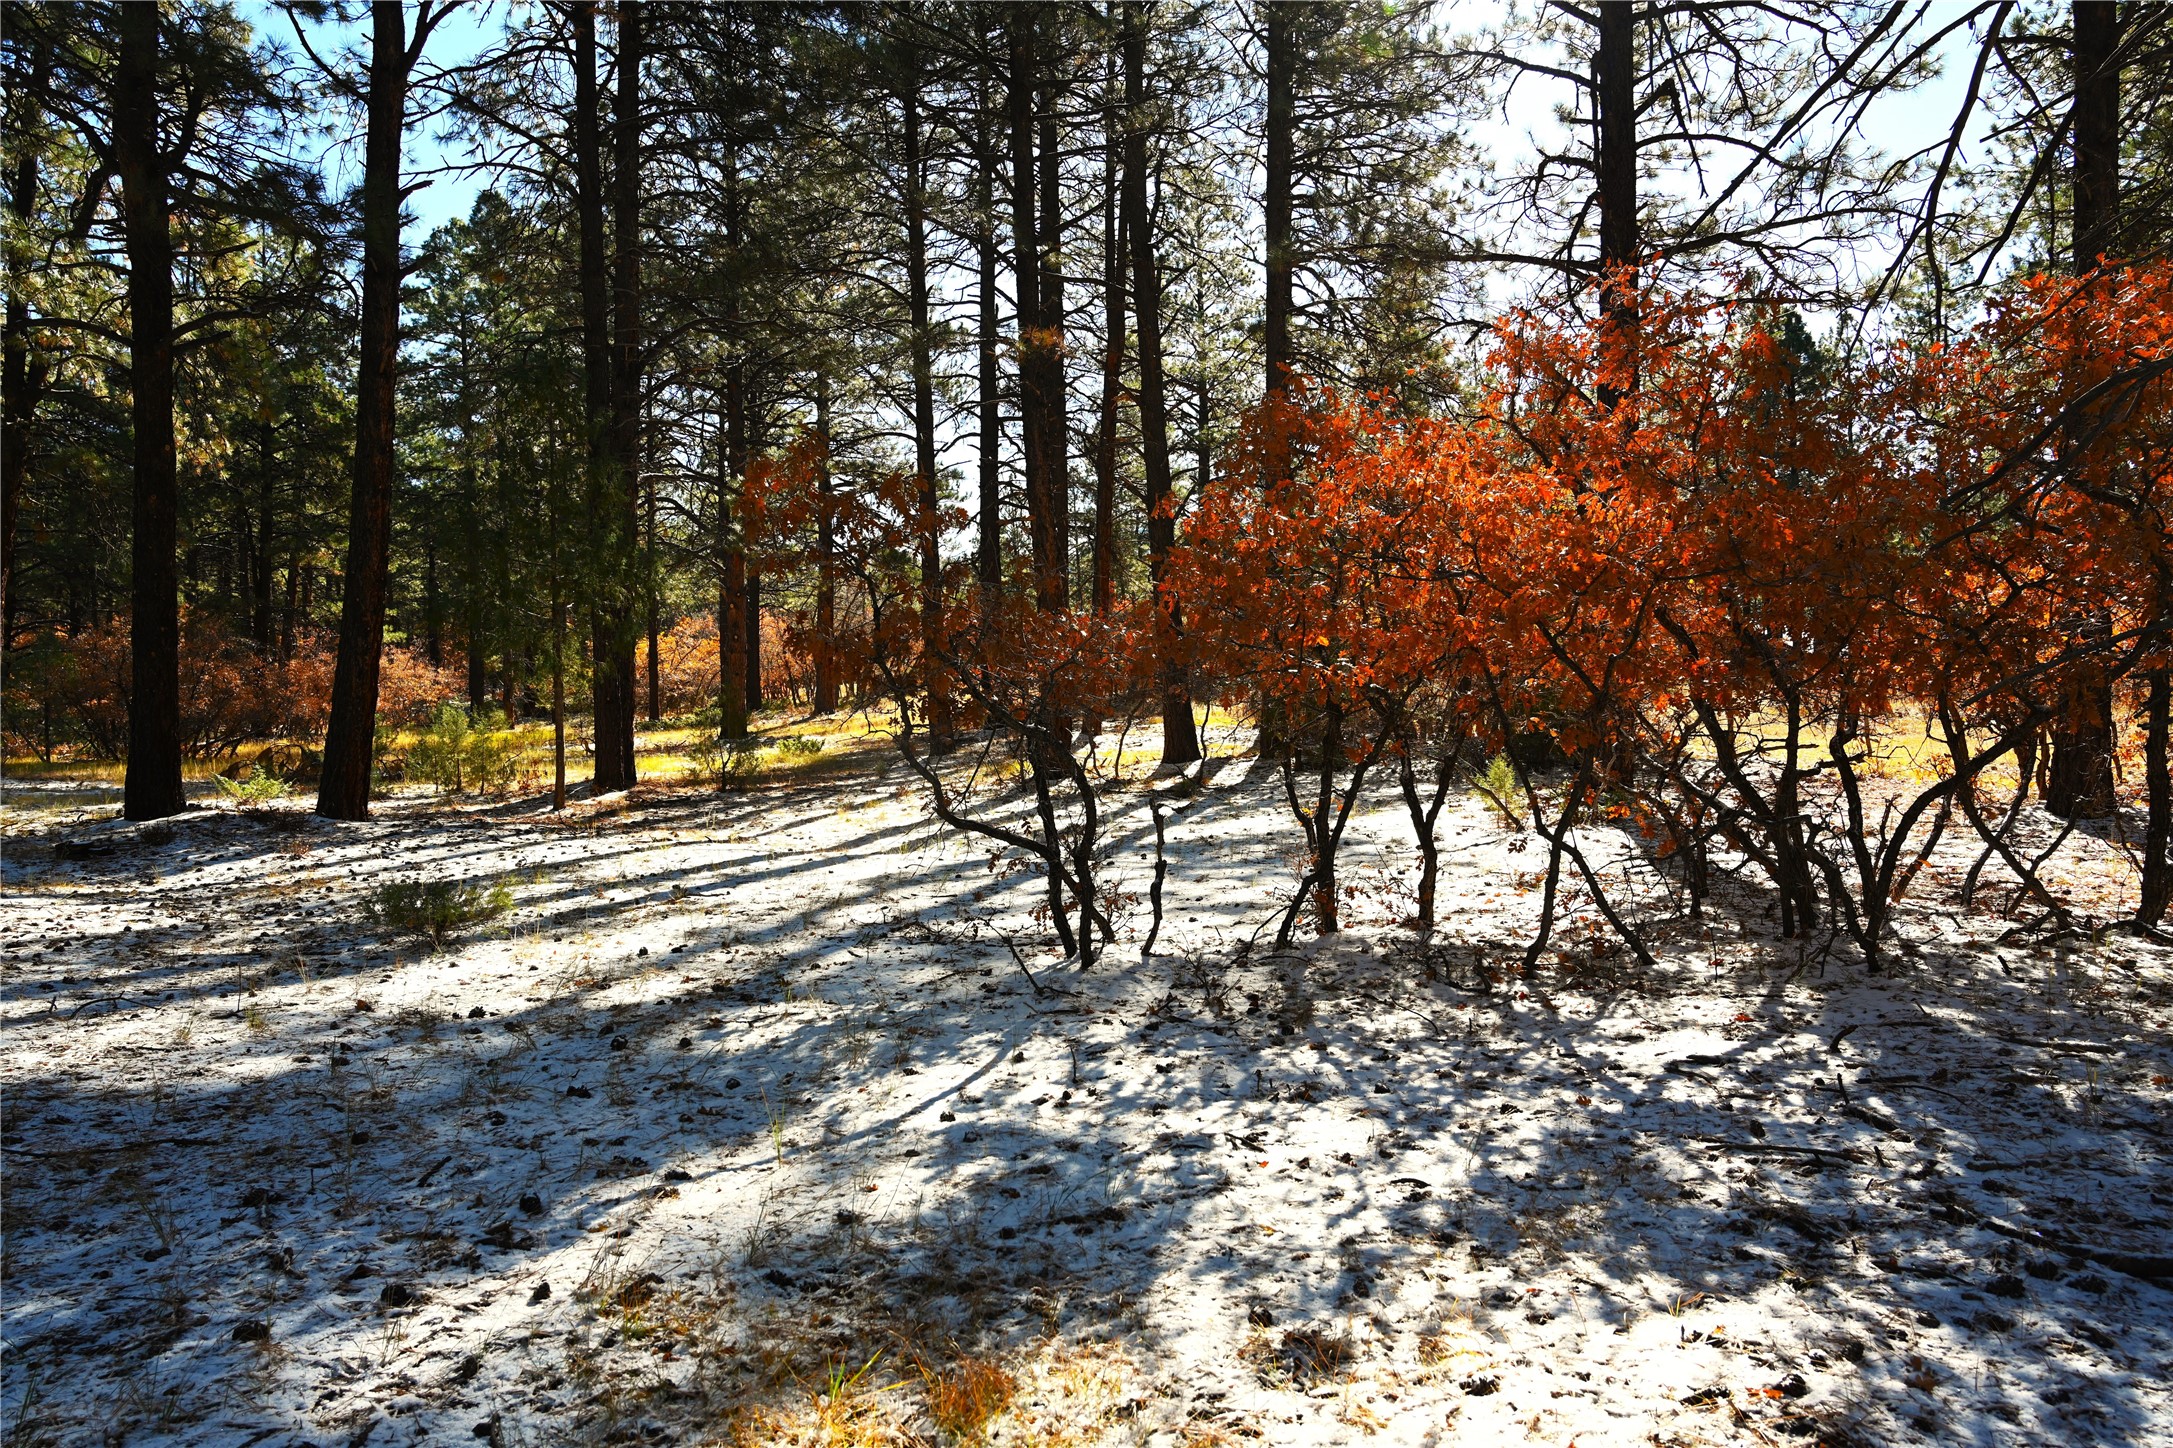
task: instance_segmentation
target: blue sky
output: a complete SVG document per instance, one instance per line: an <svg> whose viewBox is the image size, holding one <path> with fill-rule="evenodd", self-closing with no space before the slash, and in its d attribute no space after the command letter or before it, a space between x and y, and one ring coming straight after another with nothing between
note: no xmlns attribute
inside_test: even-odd
<svg viewBox="0 0 2173 1448"><path fill-rule="evenodd" d="M463 146L441 142L442 122L409 126L405 158L410 180L428 179L431 183L409 197L408 209L413 221L406 240L414 246L444 221L465 217L478 194L489 184L486 177L461 168L468 158ZM423 60L424 68L457 65L472 59L501 34L512 5L523 0L477 0L454 9L432 32ZM358 181L361 145L360 114L330 109L319 116L321 130L296 136L295 141L326 175L328 192L339 195ZM359 69L369 44L369 28L364 24L306 24L305 32L316 55L330 65ZM289 14L267 0L243 0L238 9L266 41L278 44L297 64L312 64L296 40L295 25Z"/></svg>
<svg viewBox="0 0 2173 1448"><path fill-rule="evenodd" d="M1950 124L1966 80L1975 38L1962 31L1947 45L1942 75L1910 93L1883 99L1873 106L1865 138L1891 156L1940 142ZM410 179L430 181L408 201L413 223L406 238L412 247L447 220L465 216L490 178L465 166L472 159L462 144L445 140L442 121L411 125L406 149ZM1570 141L1553 110L1566 96L1543 81L1529 80L1518 86L1509 107L1468 133L1504 169L1513 169L1540 144L1556 148ZM477 56L531 0L471 0L447 15L430 37L424 68L457 65ZM353 184L359 164L360 116L342 111L325 114L321 131L297 137L299 146L318 160L335 195ZM310 44L327 63L357 65L369 39L365 21L308 26ZM279 44L302 64L308 64L294 38L294 22L270 0L241 0L241 10L265 39ZM1443 18L1453 30L1486 25L1504 12L1501 4L1463 3L1443 7ZM1919 25L1929 28L1949 22L1966 8L1963 0L1936 0L1926 6Z"/></svg>

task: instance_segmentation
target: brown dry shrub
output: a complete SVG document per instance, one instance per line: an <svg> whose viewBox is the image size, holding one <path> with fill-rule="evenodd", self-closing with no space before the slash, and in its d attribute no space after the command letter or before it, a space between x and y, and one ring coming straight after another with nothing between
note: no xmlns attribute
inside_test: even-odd
<svg viewBox="0 0 2173 1448"><path fill-rule="evenodd" d="M661 712L676 715L697 712L716 703L720 682L717 627L714 615L684 617L660 635L657 652ZM780 615L765 608L761 624L762 691L766 700L804 700L812 686L812 665L799 638ZM637 648L637 676L646 679L648 647L645 639Z"/></svg>
<svg viewBox="0 0 2173 1448"><path fill-rule="evenodd" d="M697 711L715 700L719 685L717 628L714 617L691 617L680 620L660 636L657 652L661 706L664 713L679 714ZM645 639L638 647L637 677L646 678L649 649Z"/></svg>

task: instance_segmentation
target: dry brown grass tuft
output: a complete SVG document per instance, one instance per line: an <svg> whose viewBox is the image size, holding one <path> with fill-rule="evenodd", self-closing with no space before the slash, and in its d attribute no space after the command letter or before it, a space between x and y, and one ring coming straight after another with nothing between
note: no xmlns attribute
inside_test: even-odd
<svg viewBox="0 0 2173 1448"><path fill-rule="evenodd" d="M607 1430L636 1411L679 1420L690 1442L716 1448L975 1448L993 1440L1020 1448L1109 1448L1137 1441L1138 1393L1130 1359L1115 1343L1042 1341L1007 1351L964 1351L941 1327L877 1315L851 1322L814 1309L803 1319L769 1317L756 1328L727 1311L723 1300L668 1287L636 1268L601 1262L580 1290L613 1330L603 1352L584 1345L568 1355L568 1376L594 1394L589 1428ZM643 1365L685 1361L694 1369L684 1385L646 1395L627 1374L630 1350L641 1352Z"/></svg>
<svg viewBox="0 0 2173 1448"><path fill-rule="evenodd" d="M1357 1359L1357 1347L1349 1337L1334 1334L1309 1324L1287 1330L1277 1335L1256 1331L1239 1353L1265 1385L1293 1387L1302 1390L1335 1380Z"/></svg>
<svg viewBox="0 0 2173 1448"><path fill-rule="evenodd" d="M983 1439L990 1422L1008 1407L1019 1389L1016 1378L993 1360L963 1355L947 1367L937 1370L924 1363L917 1364L923 1382L929 1416L937 1426L964 1443L977 1443Z"/></svg>

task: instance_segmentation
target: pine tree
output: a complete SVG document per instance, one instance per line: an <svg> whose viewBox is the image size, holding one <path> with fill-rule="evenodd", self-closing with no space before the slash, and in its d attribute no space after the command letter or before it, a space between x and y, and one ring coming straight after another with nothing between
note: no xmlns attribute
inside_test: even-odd
<svg viewBox="0 0 2173 1448"><path fill-rule="evenodd" d="M316 812L331 819L366 819L372 778L379 677L385 623L395 465L395 399L400 347L402 152L411 75L431 33L449 11L445 4L418 3L412 41L406 32L405 0L378 0L371 6L372 52L366 84L366 140L361 204L362 302L356 438L338 653Z"/></svg>

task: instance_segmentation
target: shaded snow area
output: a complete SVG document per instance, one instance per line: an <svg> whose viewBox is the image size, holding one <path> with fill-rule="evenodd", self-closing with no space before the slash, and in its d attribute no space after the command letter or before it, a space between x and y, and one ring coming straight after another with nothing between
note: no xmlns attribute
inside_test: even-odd
<svg viewBox="0 0 2173 1448"><path fill-rule="evenodd" d="M1458 799L1443 816L1445 927L1423 948L1401 927L1415 865L1400 807L1358 818L1345 863L1355 929L1278 957L1261 931L1296 874L1280 788L1248 759L1230 761L1173 816L1165 951L1140 961L1152 835L1140 787L1113 791L1106 880L1119 894L1119 942L1085 974L1053 958L1035 878L935 824L905 773L875 750L838 759L825 778L727 796L649 788L568 810L394 801L361 826L214 804L149 830L44 805L11 818L5 874L5 1423L15 1444L671 1443L1540 1443L2173 1444L2173 1244L2167 1077L2173 1073L2173 954L2120 934L1998 946L2010 922L1925 896L1896 976L1774 942L1760 902L1656 929L1661 970L1642 974L1573 919L1570 948L1520 989L1513 963L1533 920L1545 848ZM369 922L376 888L415 879L504 882L513 908L438 950Z"/></svg>

